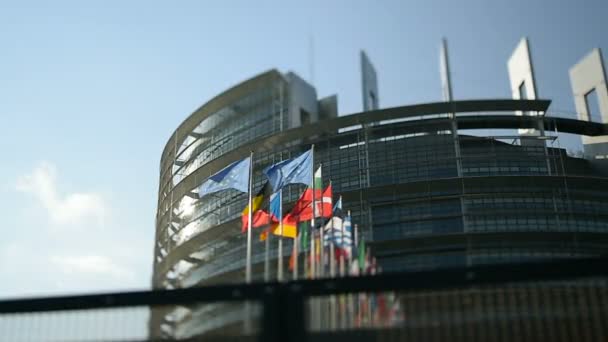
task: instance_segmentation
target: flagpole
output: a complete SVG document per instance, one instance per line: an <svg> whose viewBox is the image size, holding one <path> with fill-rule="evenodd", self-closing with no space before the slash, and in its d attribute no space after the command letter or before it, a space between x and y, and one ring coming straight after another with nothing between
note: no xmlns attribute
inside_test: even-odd
<svg viewBox="0 0 608 342"><path fill-rule="evenodd" d="M266 232L265 247L264 273L264 278L266 282L270 281L270 237L271 235L269 230L271 227L271 218L269 214L267 220L267 224L264 228ZM276 163L275 162L275 158L273 153L272 160L272 164ZM266 193L264 193L264 196L266 196ZM270 203L268 205L270 208ZM269 198L268 201L270 202Z"/></svg>
<svg viewBox="0 0 608 342"><path fill-rule="evenodd" d="M316 278L316 270L315 253L316 255L315 246L315 231L314 227L311 227L310 233L310 250L309 254L310 258L310 270L311 278L314 279ZM311 226L314 222L314 219L311 219Z"/></svg>
<svg viewBox="0 0 608 342"><path fill-rule="evenodd" d="M358 225L356 224L354 224L354 247L357 248L358 248Z"/></svg>
<svg viewBox="0 0 608 342"><path fill-rule="evenodd" d="M253 151L250 151L250 160L249 181L248 212L248 220L247 243L246 266L246 283L251 283L252 279L251 269L252 267L251 263L252 253L252 209L252 198L253 176Z"/></svg>
<svg viewBox="0 0 608 342"><path fill-rule="evenodd" d="M329 250L329 259L330 277L335 278L335 247L334 224L334 216L330 217L330 227ZM332 329L336 329L337 325L337 320L336 313L337 315L336 307L337 305L336 300L336 296L332 295L330 298L330 309L331 325ZM328 185L331 186L331 180ZM321 208L323 208L323 201ZM332 206L333 206L333 201L331 202ZM323 193L323 199L325 198ZM333 214L335 215L335 211Z"/></svg>
<svg viewBox="0 0 608 342"><path fill-rule="evenodd" d="M333 231L333 218L332 221L332 228L331 226L332 231L331 236L332 236L330 242L329 241L330 247L330 254L329 258L330 262L330 275L332 278L336 276L335 271L335 247L334 245L335 239Z"/></svg>
<svg viewBox="0 0 608 342"><path fill-rule="evenodd" d="M296 238L293 239L293 252L292 252L294 256L293 273L293 280L298 280L298 266L299 253L298 244L300 240L300 236L298 231L296 235ZM296 226L297 228L297 223Z"/></svg>
<svg viewBox="0 0 608 342"><path fill-rule="evenodd" d="M265 252L264 273L264 279L267 283L270 279L270 249L269 251L270 243L270 236L269 232L267 232L265 242ZM270 226L270 222L268 222L268 226ZM269 229L265 226L265 230Z"/></svg>
<svg viewBox="0 0 608 342"><path fill-rule="evenodd" d="M321 222L320 233L320 276L323 277L325 276L325 263L324 252L325 248L323 218L323 199L324 199L322 178L321 177L320 198L321 207L320 218ZM319 169L321 169L321 176L322 174L322 163L319 164ZM316 209L316 203L313 199L313 204ZM313 188L313 194L315 191Z"/></svg>
<svg viewBox="0 0 608 342"><path fill-rule="evenodd" d="M315 219L316 213L315 198L314 173L314 143L311 146L311 153L312 161L311 165L312 169L311 176L312 198L312 207L311 230L311 267L312 279L316 278L316 267L315 234Z"/></svg>
<svg viewBox="0 0 608 342"><path fill-rule="evenodd" d="M316 277L316 261L315 230L315 215L316 217L315 195L314 172L315 174L314 165L314 143L311 146L311 156L312 160L311 167L311 179L312 201L311 203L312 207L311 230L311 272L311 276L314 280ZM321 309L319 299L311 298L311 307L313 314L313 319L311 323L311 328L315 329L321 327Z"/></svg>
<svg viewBox="0 0 608 342"><path fill-rule="evenodd" d="M310 278L310 264L309 253L308 234L306 236L302 235L302 239L303 238L300 242L304 241L305 238L306 240L306 248L302 245L302 250L304 254L303 263L303 277L306 279ZM306 226L302 226L302 232L303 230L308 228Z"/></svg>
<svg viewBox="0 0 608 342"><path fill-rule="evenodd" d="M252 196L253 180L253 150L250 153L249 185L248 206L248 219L247 240L246 263L246 272L245 277L246 283L251 283L252 279L251 269L252 267L251 263L252 261L252 220L253 217L252 212L253 206L252 204L253 200ZM250 333L252 324L251 317L251 309L250 302L246 300L245 305L244 329L246 333Z"/></svg>
<svg viewBox="0 0 608 342"><path fill-rule="evenodd" d="M278 281L283 281L283 233L282 200L282 188L279 193L279 213L280 217L278 218L280 227L279 232L280 230L280 235L278 241L278 252L277 277Z"/></svg>

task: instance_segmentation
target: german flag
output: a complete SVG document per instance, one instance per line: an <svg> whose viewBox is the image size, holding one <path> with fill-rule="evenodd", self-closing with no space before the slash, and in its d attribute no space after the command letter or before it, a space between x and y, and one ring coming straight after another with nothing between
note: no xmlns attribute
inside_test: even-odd
<svg viewBox="0 0 608 342"><path fill-rule="evenodd" d="M267 238L269 233L271 232L275 235L295 239L297 235L297 220L289 214L283 218L283 230L281 235L281 229L280 224L276 221L274 216L270 215L269 219L273 219L272 225L263 231L260 235L260 241L265 241ZM268 224L269 221L265 221L262 225L264 224Z"/></svg>

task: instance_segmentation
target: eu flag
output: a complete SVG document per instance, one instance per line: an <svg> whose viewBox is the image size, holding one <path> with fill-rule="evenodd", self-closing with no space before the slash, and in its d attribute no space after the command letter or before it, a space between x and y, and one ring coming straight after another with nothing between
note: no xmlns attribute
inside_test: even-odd
<svg viewBox="0 0 608 342"><path fill-rule="evenodd" d="M299 183L311 186L312 178L312 170L313 158L312 149L297 157L274 164L264 169L264 172L268 178L274 192L277 192L285 186L289 184Z"/></svg>
<svg viewBox="0 0 608 342"><path fill-rule="evenodd" d="M199 197L200 197L220 191L228 189L234 189L243 192L248 192L249 184L249 174L251 163L251 158L249 157L242 160L234 162L217 173L208 178L199 188Z"/></svg>

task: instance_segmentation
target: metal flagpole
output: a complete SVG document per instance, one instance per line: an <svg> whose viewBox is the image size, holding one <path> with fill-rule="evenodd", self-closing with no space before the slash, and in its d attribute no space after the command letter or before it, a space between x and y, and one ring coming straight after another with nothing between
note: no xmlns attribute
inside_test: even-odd
<svg viewBox="0 0 608 342"><path fill-rule="evenodd" d="M304 253L303 262L303 274L304 278L309 278L310 276L309 267L310 269L310 262L309 258L310 252L309 254L310 248L310 246L307 242L306 244L308 248L306 248L302 247L302 252ZM307 228L306 226L302 226L302 231ZM307 239L308 235L304 236L300 237L303 238ZM299 241L302 242L303 240Z"/></svg>
<svg viewBox="0 0 608 342"><path fill-rule="evenodd" d="M279 207L280 215L279 221L280 227L280 235L278 241L278 264L277 279L282 282L283 278L283 262L282 243L283 237L282 202L282 188L279 193L280 199L280 203ZM282 132L284 127L283 126L283 88L281 83L279 86L279 97L280 131ZM282 152L281 154L281 160L282 158Z"/></svg>
<svg viewBox="0 0 608 342"><path fill-rule="evenodd" d="M246 266L246 283L251 283L252 278L251 271L251 267L252 231L252 202L253 172L253 152L251 150L250 155L249 185L248 212L248 220L247 243Z"/></svg>
<svg viewBox="0 0 608 342"><path fill-rule="evenodd" d="M314 166L314 143L311 147L311 153L312 161L311 165L312 171L311 180L312 200L311 204L312 206L311 229L311 269L312 279L316 278L316 254L315 237L316 233L315 224L316 209L315 202ZM313 312L312 320L311 324L311 328L316 329L321 328L321 309L320 305L319 298L311 298L311 308Z"/></svg>
<svg viewBox="0 0 608 342"><path fill-rule="evenodd" d="M270 243L270 235L268 231L266 234L265 248L265 252L264 273L264 279L267 283L270 279L270 270L269 266L270 249L269 251ZM268 227L264 228L268 230ZM269 224L270 226L270 221Z"/></svg>
<svg viewBox="0 0 608 342"><path fill-rule="evenodd" d="M293 270L293 280L297 280L298 278L298 267L299 251L298 244L300 240L301 236L300 236L299 232L296 232L296 236L293 240L293 250L292 252L294 257ZM296 226L297 228L297 224L296 222Z"/></svg>
<svg viewBox="0 0 608 342"><path fill-rule="evenodd" d="M358 225L356 224L354 224L354 247L357 248L358 248Z"/></svg>
<svg viewBox="0 0 608 342"><path fill-rule="evenodd" d="M315 200L314 171L314 143L311 147L311 151L312 161L311 165L312 169L312 180L311 184L312 194L312 207L311 230L311 253L310 251L311 257L311 267L312 279L316 278L316 266L315 235L315 219L316 207L314 204Z"/></svg>
<svg viewBox="0 0 608 342"><path fill-rule="evenodd" d="M344 308L344 312L342 312L343 317L340 319L341 323L340 325L343 327L345 326L350 328L352 326L348 322L349 318L351 320L355 310L351 307L352 297L353 296L351 293L344 295L343 294L341 299L346 302L344 306L349 306ZM346 275L346 267L344 257L341 253L339 259L339 269L340 279ZM340 303L340 307L342 308L342 303Z"/></svg>
<svg viewBox="0 0 608 342"><path fill-rule="evenodd" d="M334 242L335 244L334 230L333 223L333 219L332 217L331 226L331 237L329 242L330 246L330 253L329 257L330 263L330 275L332 278L336 276L335 271L335 249Z"/></svg>
<svg viewBox="0 0 608 342"><path fill-rule="evenodd" d="M335 223L334 218L335 216L330 217L330 221L329 228L330 226L329 245L329 259L330 277L334 278L336 276L335 271L335 245L336 241L334 232L335 232L334 225ZM337 312L336 308L337 304L337 299L335 295L330 296L330 309L331 325L332 329L337 329ZM330 180L329 186L331 186L331 182ZM333 207L333 200L331 204Z"/></svg>
<svg viewBox="0 0 608 342"><path fill-rule="evenodd" d="M335 255L335 239L334 228L333 224L334 224L333 218L334 217L330 218L331 222L330 245L330 253L329 257L330 265L330 274L331 278L336 276L335 268L336 264ZM341 200L341 195L339 200L340 202ZM331 186L331 182L330 180L330 184ZM333 201L332 204L333 206Z"/></svg>
<svg viewBox="0 0 608 342"><path fill-rule="evenodd" d="M278 281L283 281L283 228L282 205L282 188L279 192L279 216L280 214L279 220L280 230L279 228L280 233L278 241L278 254L277 277Z"/></svg>
<svg viewBox="0 0 608 342"><path fill-rule="evenodd" d="M270 239L271 233L270 235L271 219L269 215L268 217L267 224L264 228L266 233L265 248L264 272L264 278L266 282L270 281ZM274 153L272 159L272 164L276 163L275 162ZM267 193L262 194L265 196L266 194ZM268 198L268 203L270 202ZM264 202L266 201L265 199Z"/></svg>
<svg viewBox="0 0 608 342"><path fill-rule="evenodd" d="M315 257L316 259L315 253L316 255L315 246L315 230L313 225L312 227L312 225L314 221L315 220L311 219L310 238L310 253L309 251L310 259L310 270L311 278L314 279L316 278L316 267Z"/></svg>
<svg viewBox="0 0 608 342"><path fill-rule="evenodd" d="M246 283L251 283L252 279L251 269L252 255L252 217L253 219L252 210L252 205L253 199L252 195L253 181L253 151L251 151L250 154L249 186L248 205L248 221L247 240L246 263ZM250 302L246 300L245 305L244 329L247 334L251 331L251 309Z"/></svg>
<svg viewBox="0 0 608 342"><path fill-rule="evenodd" d="M323 190L323 183L321 179L320 196L320 205L321 203L320 212L320 218L321 224L320 231L319 236L320 234L320 266L319 268L320 276L323 277L325 276L325 263L324 252L325 248L324 237L323 214L323 201L324 197ZM321 169L321 175L322 173L322 164L319 164L319 169ZM316 203L313 199L313 205L316 209ZM313 189L313 193L315 192Z"/></svg>

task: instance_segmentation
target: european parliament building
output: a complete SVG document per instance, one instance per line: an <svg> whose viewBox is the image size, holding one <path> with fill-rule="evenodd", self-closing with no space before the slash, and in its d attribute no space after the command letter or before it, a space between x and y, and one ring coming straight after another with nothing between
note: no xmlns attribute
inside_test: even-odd
<svg viewBox="0 0 608 342"><path fill-rule="evenodd" d="M199 199L198 187L211 175L254 150L254 191L263 187L262 168L315 147L315 164L322 164L324 183L332 182L334 193L343 196L343 207L350 212L384 272L433 269L534 260L604 255L608 247L608 90L601 52L595 49L569 70L577 113L569 116L552 113L550 100L538 99L528 42L522 39L507 63L512 99L452 100L446 45L441 54L444 101L380 109L376 71L367 56L361 52L363 112L338 116L337 95L319 99L314 87L295 74L266 71L221 93L191 114L173 133L162 152L155 239L153 288L166 289L245 281L246 234L241 234L241 214L247 203L247 194L229 190ZM239 322L241 310L195 306L158 309L151 314L150 329L152 336L189 337ZM254 281L264 281L265 244L254 237L252 263ZM559 142L563 133L581 136L583 152L573 155ZM295 187L284 194L284 203L292 203L299 197L301 188ZM273 245L269 253L273 261L292 253L288 240L281 257Z"/></svg>

